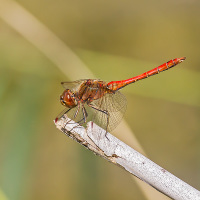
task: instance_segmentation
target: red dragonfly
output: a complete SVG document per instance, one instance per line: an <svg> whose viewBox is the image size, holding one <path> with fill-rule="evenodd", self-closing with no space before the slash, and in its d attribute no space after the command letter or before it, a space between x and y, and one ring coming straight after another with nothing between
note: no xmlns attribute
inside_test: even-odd
<svg viewBox="0 0 200 200"><path fill-rule="evenodd" d="M169 69L175 66L180 63L186 59L185 57L181 57L169 61L157 67L138 76L133 77L125 80L117 81L105 82L101 80L97 79L84 79L71 82L60 82L65 89L63 93L61 94L60 99L61 104L67 108L55 119L55 122L66 113L69 118L79 124L82 125L89 121L92 121L97 124L102 128L106 129L106 133L114 129L119 123L122 119L123 115L126 110L126 100L125 96L121 94L119 90L128 85L135 82L149 77L158 73Z"/></svg>

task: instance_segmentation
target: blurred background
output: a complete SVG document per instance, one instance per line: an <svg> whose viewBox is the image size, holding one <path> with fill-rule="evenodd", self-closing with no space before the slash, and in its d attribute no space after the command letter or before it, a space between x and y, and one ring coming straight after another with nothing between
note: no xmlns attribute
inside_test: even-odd
<svg viewBox="0 0 200 200"><path fill-rule="evenodd" d="M200 164L199 160L200 144L200 61L199 57L200 49L200 1L194 0L158 1L103 0L99 1L83 0L61 0L55 1L39 0L19 1L0 0L0 125L0 200L43 199L75 200L84 199L135 199L143 200L148 199L136 183L127 172L96 156L58 131L53 122L54 118L64 109L58 99L63 90L60 81L70 81L82 78L93 78L93 74L100 79L108 81L125 79L135 76L160 65L171 59L186 56L186 61L170 70L131 85L122 90L128 101L128 109L124 117L149 158L184 181L196 188L200 189ZM120 139L126 141L126 133L121 132Z"/></svg>

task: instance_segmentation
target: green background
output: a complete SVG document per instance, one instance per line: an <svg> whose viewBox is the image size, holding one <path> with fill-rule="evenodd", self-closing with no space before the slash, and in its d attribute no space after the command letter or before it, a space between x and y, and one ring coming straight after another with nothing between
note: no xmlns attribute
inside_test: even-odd
<svg viewBox="0 0 200 200"><path fill-rule="evenodd" d="M187 56L187 60L173 69L131 85L122 90L128 101L128 109L124 117L147 153L149 158L195 188L200 188L199 160L200 144L200 65L200 2L195 0L173 1L156 1L104 0L99 1L83 0L61 0L55 1L39 0L18 0L17 2L60 38L83 62L99 79L109 81L126 79L140 74L176 57ZM0 17L0 188L0 199L16 200L27 199L55 199L64 200L71 199L75 200L84 199L141 199L146 199L136 183L130 177L128 173L119 168L96 156L73 141L57 130L52 120L64 109L59 100L59 96L62 92L61 81L68 81L72 79L66 72L73 70L77 77L84 78L70 64L65 66L66 75L36 47L29 42L18 32ZM51 45L50 39L47 45Z"/></svg>

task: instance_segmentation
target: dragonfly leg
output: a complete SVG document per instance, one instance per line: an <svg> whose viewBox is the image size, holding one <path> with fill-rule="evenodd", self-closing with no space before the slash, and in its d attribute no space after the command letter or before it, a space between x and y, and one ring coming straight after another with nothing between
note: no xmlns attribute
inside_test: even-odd
<svg viewBox="0 0 200 200"><path fill-rule="evenodd" d="M55 118L55 122L56 122L63 116L71 110L73 108L68 108L70 109L65 109Z"/></svg>
<svg viewBox="0 0 200 200"><path fill-rule="evenodd" d="M79 121L77 123L81 124L79 125L86 123L86 122L88 115L86 110L83 104L82 107L83 118ZM83 122L82 123L82 121L83 121Z"/></svg>
<svg viewBox="0 0 200 200"><path fill-rule="evenodd" d="M91 104L88 104L88 106L94 109L103 113L107 116L107 121L106 130L105 137L109 140L107 136L108 129L109 123L109 119L110 115L108 111L106 110L102 110L98 108Z"/></svg>
<svg viewBox="0 0 200 200"><path fill-rule="evenodd" d="M74 115L74 120L76 118L79 112L80 108L80 104L78 104L78 109L77 109L75 114Z"/></svg>
<svg viewBox="0 0 200 200"><path fill-rule="evenodd" d="M79 124L78 125L74 127L69 131L71 131L75 128L79 128L82 124L86 123L87 117L88 115L84 106L82 104L82 108L83 118L77 122L75 122ZM80 106L79 104L78 112L76 111L75 115L73 116L76 118L79 111L80 110Z"/></svg>
<svg viewBox="0 0 200 200"><path fill-rule="evenodd" d="M80 110L80 104L78 104L78 107L74 115L73 120L75 120ZM79 121L74 123L78 123L78 125L74 127L69 131L71 131L75 128L77 128L80 124L81 126L80 121L82 121L82 119Z"/></svg>

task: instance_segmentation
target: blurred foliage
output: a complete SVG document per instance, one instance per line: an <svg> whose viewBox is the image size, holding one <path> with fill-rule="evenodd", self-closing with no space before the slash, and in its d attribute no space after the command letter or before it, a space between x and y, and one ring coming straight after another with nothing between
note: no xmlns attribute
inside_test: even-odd
<svg viewBox="0 0 200 200"><path fill-rule="evenodd" d="M200 78L200 63L199 58L200 36L200 1L173 1L135 1L125 0L109 1L71 0L48 1L18 0L18 2L52 30L55 34L71 47L89 68L100 78L104 80L115 80L129 78L164 63L170 59L183 56L187 57L185 62L173 69L135 84L123 89L128 99L128 108L125 118L151 159L180 178L196 188L200 187L199 161L200 129L199 118L200 94L199 90ZM130 178L129 174L95 156L60 133L53 124L53 120L63 108L59 102L59 96L62 91L60 81L67 81L65 75L38 50L0 19L0 160L0 186L3 192L0 196L1 199L19 200L24 199L105 199L145 199L138 187Z"/></svg>

